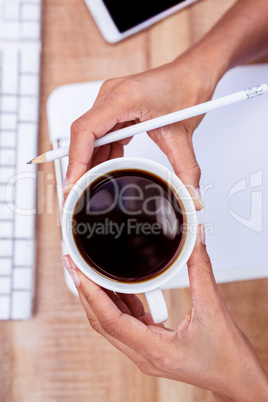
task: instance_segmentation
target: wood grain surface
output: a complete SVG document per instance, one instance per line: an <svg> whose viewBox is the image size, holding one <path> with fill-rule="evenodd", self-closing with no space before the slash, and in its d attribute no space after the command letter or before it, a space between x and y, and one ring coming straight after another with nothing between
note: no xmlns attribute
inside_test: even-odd
<svg viewBox="0 0 268 402"><path fill-rule="evenodd" d="M60 232L53 163L40 166L38 182L37 263L35 315L31 320L24 322L0 322L0 402L85 402L165 402L208 402L213 400L210 392L185 384L143 375L135 365L92 330L76 297L71 294L65 285L61 261ZM43 152L50 148L46 114L46 102L49 95L56 87L67 83L104 79L137 72L160 65L173 59L201 37L235 1L233 0L203 0L160 22L148 30L115 45L109 45L102 38L83 0L44 0L43 15L43 37L41 99L41 117L39 151ZM268 370L268 279L219 285L220 291L233 317L252 342L264 367ZM174 328L190 308L190 294L188 289L164 291L170 317L167 325Z"/></svg>

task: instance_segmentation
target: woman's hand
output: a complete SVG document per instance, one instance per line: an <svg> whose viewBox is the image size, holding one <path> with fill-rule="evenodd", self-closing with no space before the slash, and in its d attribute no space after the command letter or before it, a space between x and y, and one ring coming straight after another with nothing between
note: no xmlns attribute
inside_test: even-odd
<svg viewBox="0 0 268 402"><path fill-rule="evenodd" d="M134 124L201 103L210 99L214 91L217 80L205 67L190 54L186 54L173 62L152 70L142 73L126 77L113 79L104 82L100 89L98 96L92 108L74 122L71 128L71 140L69 154L69 163L66 180L64 184L64 192L66 197L74 183L91 167L103 161L123 155L123 145L127 143L129 139L110 144L94 149L94 140L104 135L108 132L130 124ZM192 141L193 132L203 118L199 116L169 126L150 131L150 136L167 156L175 172L187 187L193 198L197 209L202 209L203 206L199 189L200 169L195 157Z"/></svg>
<svg viewBox="0 0 268 402"><path fill-rule="evenodd" d="M64 265L71 275L77 287L80 299L92 327L118 349L130 358L145 374L167 378L192 384L212 391L218 400L227 401L268 401L268 379L249 341L232 319L219 293L214 277L209 257L204 244L203 231L199 228L197 242L193 253L188 263L188 270L192 300L192 308L175 330L167 329L162 325L154 325L150 314L146 313L140 300L135 295L115 294L110 291L104 290L84 276L76 267L68 255L63 258Z"/></svg>
<svg viewBox="0 0 268 402"><path fill-rule="evenodd" d="M268 15L267 0L240 0L232 7L206 35L173 62L146 72L126 77L108 80L104 83L92 108L74 122L71 128L71 140L69 154L69 165L64 186L65 199L73 185L91 166L112 158L122 156L123 152L123 146L128 140L122 141L104 146L94 150L94 140L104 135L108 132L124 126L156 117L204 102L210 99L220 78L230 68L253 60L266 54L267 50L268 27L267 20ZM192 142L192 135L201 120L201 116L149 132L149 134L167 156L176 173L188 188L194 200L197 209L202 209L202 203L199 190L200 170L194 154Z"/></svg>

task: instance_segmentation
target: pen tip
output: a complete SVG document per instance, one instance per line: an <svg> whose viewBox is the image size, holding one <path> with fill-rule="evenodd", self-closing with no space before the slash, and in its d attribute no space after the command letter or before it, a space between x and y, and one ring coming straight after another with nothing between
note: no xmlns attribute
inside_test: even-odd
<svg viewBox="0 0 268 402"><path fill-rule="evenodd" d="M32 164L32 160L31 160L26 163L28 164Z"/></svg>

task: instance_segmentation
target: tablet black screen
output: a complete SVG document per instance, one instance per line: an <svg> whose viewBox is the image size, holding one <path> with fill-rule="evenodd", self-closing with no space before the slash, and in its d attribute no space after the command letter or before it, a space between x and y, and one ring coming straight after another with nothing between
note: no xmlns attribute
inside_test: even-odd
<svg viewBox="0 0 268 402"><path fill-rule="evenodd" d="M103 0L115 24L120 32L122 33L133 27L162 12L180 3L182 3L186 0L164 0L160 1L148 0Z"/></svg>

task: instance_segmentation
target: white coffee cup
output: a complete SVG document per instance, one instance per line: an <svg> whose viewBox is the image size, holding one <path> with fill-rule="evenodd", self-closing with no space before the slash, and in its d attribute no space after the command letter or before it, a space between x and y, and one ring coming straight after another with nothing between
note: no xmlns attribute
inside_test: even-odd
<svg viewBox="0 0 268 402"><path fill-rule="evenodd" d="M164 166L151 160L133 157L124 157L107 161L98 165L91 169L83 176L79 179L70 192L67 199L63 210L62 223L63 238L68 251L75 264L87 277L102 287L119 293L134 294L144 293L153 319L155 323L161 323L167 320L168 314L166 304L160 287L172 279L182 268L188 260L193 250L195 244L197 232L197 218L194 203L188 191L179 178L172 172ZM98 272L85 261L77 248L72 229L72 220L73 212L78 201L86 188L99 177L106 175L117 170L125 170L128 169L136 169L151 173L157 176L168 184L179 199L184 211L184 242L178 255L170 265L162 272L156 275L138 282L122 282L106 277Z"/></svg>

